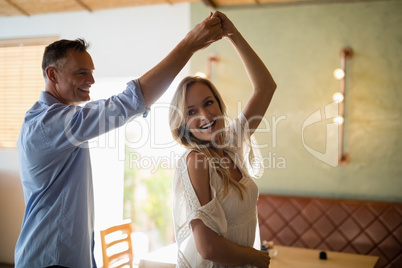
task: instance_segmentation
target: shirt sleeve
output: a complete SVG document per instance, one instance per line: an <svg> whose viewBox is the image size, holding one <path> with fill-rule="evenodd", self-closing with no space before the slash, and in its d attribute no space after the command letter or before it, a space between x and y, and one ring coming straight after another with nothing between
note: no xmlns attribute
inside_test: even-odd
<svg viewBox="0 0 402 268"><path fill-rule="evenodd" d="M64 105L60 103L52 104L43 116L41 121L42 125L42 133L45 139L49 141L49 146L56 148L68 147L72 145L77 146L89 140L119 127L123 125L133 118L141 114L145 117L149 110L145 106L145 101L141 91L141 87L138 80L134 80L127 83L126 89L121 93L105 99L89 102L82 106Z"/></svg>

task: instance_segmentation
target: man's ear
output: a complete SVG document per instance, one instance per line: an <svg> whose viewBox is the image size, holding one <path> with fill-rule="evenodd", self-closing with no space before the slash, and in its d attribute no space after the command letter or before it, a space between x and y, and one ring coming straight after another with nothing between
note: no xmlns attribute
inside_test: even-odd
<svg viewBox="0 0 402 268"><path fill-rule="evenodd" d="M46 73L46 75L48 79L49 80L53 83L57 83L57 69L54 67L52 66L48 66L50 67L47 67L45 71Z"/></svg>

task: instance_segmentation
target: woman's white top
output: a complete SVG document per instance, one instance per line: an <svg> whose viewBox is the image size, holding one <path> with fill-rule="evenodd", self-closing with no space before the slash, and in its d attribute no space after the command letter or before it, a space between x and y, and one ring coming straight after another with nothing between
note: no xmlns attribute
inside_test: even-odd
<svg viewBox="0 0 402 268"><path fill-rule="evenodd" d="M245 186L244 199L242 200L237 189L230 185L226 197L224 191L223 181L214 169L209 168L210 177L211 201L205 205L201 206L192 185L186 165L187 157L191 150L187 150L181 157L178 162L174 177L173 186L174 199L173 204L173 214L176 240L178 247L178 268L197 267L207 268L212 267L224 267L201 257L197 250L190 223L193 219L201 219L206 226L221 236L239 245L260 249L260 243L256 203L258 198L258 188L251 177L261 177L263 170L259 150L255 148L254 136L250 137L246 118L242 114L226 128L226 145L225 152L229 155L241 172L243 176L239 182ZM247 265L242 267L252 267Z"/></svg>

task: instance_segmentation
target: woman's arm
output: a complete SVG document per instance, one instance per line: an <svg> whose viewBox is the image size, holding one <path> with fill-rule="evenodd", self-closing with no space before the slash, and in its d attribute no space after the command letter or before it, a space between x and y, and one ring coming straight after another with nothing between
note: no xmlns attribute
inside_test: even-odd
<svg viewBox="0 0 402 268"><path fill-rule="evenodd" d="M248 120L249 121L250 135L253 133L260 123L270 103L276 88L276 84L266 66L229 19L222 12L218 12L213 15L220 17L223 31L225 38L231 41L240 57L246 70L253 87L254 91L250 99L244 108L243 113Z"/></svg>
<svg viewBox="0 0 402 268"><path fill-rule="evenodd" d="M268 268L270 258L266 252L257 250L251 247L242 247L220 236L205 225L202 220L196 219L190 222L195 240L197 249L200 254L203 258L222 265L231 266L251 264L257 267ZM204 155L193 151L188 156L187 161L187 165L191 182L201 206L205 205L212 200L211 194L208 161Z"/></svg>
<svg viewBox="0 0 402 268"><path fill-rule="evenodd" d="M234 266L251 264L252 265L259 268L267 268L270 262L270 257L266 251L260 251L250 247L242 247L220 236L205 225L199 218L191 222L192 231L195 239L197 250L203 258L225 266Z"/></svg>

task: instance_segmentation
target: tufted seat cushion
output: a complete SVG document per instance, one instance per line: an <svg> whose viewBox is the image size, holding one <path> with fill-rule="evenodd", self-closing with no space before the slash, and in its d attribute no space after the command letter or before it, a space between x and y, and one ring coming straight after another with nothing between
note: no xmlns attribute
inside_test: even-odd
<svg viewBox="0 0 402 268"><path fill-rule="evenodd" d="M380 256L376 268L389 267L402 268L402 203L374 202L316 198L279 196L275 195L260 195L258 203L258 210L261 239L266 240L271 240L280 245L310 248L335 251Z"/></svg>

